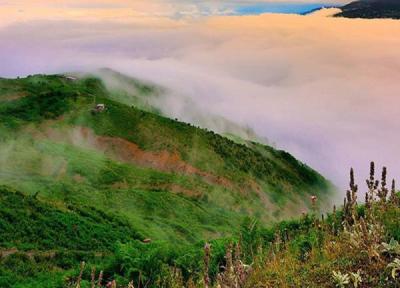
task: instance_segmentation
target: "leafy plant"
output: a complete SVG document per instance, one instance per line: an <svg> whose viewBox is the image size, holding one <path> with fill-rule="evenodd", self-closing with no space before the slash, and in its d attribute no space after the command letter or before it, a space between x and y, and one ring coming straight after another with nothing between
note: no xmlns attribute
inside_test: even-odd
<svg viewBox="0 0 400 288"><path fill-rule="evenodd" d="M387 253L391 255L400 255L400 245L398 241L393 238L392 237L389 243L387 243L383 242L382 244L383 248L383 252Z"/></svg>
<svg viewBox="0 0 400 288"><path fill-rule="evenodd" d="M391 275L393 279L396 279L397 277L397 275L400 271L400 259L398 258L397 258L392 261L394 262L389 263L387 267L391 269Z"/></svg>
<svg viewBox="0 0 400 288"><path fill-rule="evenodd" d="M339 271L333 271L332 274L333 274L332 276L336 287L343 288L350 283L350 278L348 274L343 274Z"/></svg>
<svg viewBox="0 0 400 288"><path fill-rule="evenodd" d="M350 277L353 284L354 288L358 288L359 286L362 282L361 272L359 269L356 273L352 272L350 273Z"/></svg>

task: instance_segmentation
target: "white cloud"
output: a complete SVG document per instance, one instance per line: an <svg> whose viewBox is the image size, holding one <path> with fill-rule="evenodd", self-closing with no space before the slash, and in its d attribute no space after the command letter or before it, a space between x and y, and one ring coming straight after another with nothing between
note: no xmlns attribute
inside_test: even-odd
<svg viewBox="0 0 400 288"><path fill-rule="evenodd" d="M374 159L380 164L387 164L394 176L399 176L398 157L400 118L398 92L400 88L400 22L389 20L351 20L309 16L273 15L230 17L215 17L193 20L179 20L152 18L131 22L115 20L108 14L102 21L79 19L66 14L56 21L47 19L39 21L22 22L0 29L0 75L7 76L94 67L109 66L138 77L148 79L169 87L177 94L191 97L200 108L250 126L260 134L276 142L278 146L291 152L341 185L347 183L347 170L352 165L363 175L367 175L368 162ZM192 117L176 97L169 104L173 113L185 119Z"/></svg>

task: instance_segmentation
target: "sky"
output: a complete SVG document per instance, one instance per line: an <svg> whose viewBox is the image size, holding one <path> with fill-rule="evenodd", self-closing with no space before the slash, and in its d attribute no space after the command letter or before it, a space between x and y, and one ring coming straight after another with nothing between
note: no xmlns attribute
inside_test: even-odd
<svg viewBox="0 0 400 288"><path fill-rule="evenodd" d="M229 0L131 0L72 0L68 1L62 0L0 0L0 12L2 17L1 22L3 25L17 21L42 20L78 19L95 20L102 19L124 21L132 21L136 22L144 18L154 18L153 20L165 17L177 19L203 17L219 15L224 15L259 14L265 12L276 12L291 13L304 12L322 6L344 5L350 0Z"/></svg>
<svg viewBox="0 0 400 288"><path fill-rule="evenodd" d="M347 185L349 168L354 166L360 185L367 176L369 161L374 159L378 166L387 165L390 176L400 179L399 153L400 141L400 98L400 21L348 19L328 17L335 11L329 9L305 16L290 14L261 14L257 12L234 12L247 7L265 4L287 6L289 1L140 1L136 0L70 1L0 1L0 77L13 77L36 73L52 73L109 67L127 74L163 85L172 92L165 105L177 118L190 121L190 115L178 96L190 97L200 110L221 116L253 129L279 148L286 150L322 173L343 189ZM318 1L327 6L343 4L348 1ZM314 5L315 1L295 1L295 5Z"/></svg>

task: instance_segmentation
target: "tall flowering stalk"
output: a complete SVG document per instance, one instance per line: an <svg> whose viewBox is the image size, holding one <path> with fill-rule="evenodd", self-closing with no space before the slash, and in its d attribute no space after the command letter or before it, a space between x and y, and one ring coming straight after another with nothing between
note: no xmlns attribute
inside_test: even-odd
<svg viewBox="0 0 400 288"><path fill-rule="evenodd" d="M204 247L204 286L205 288L209 288L210 287L209 268L210 259L211 249L211 245L208 243L206 243Z"/></svg>
<svg viewBox="0 0 400 288"><path fill-rule="evenodd" d="M393 178L391 188L390 201L391 203L397 206L400 204L399 198L397 194L396 193L396 184L394 179Z"/></svg>
<svg viewBox="0 0 400 288"><path fill-rule="evenodd" d="M237 243L234 249L232 244L229 244L227 248L225 259L226 264L223 272L218 274L217 279L217 288L240 288L245 287L246 282L252 270L251 266L244 264L241 260L241 250L240 243Z"/></svg>
<svg viewBox="0 0 400 288"><path fill-rule="evenodd" d="M345 220L344 218L344 220L347 225L353 225L355 222L357 218L357 197L358 185L355 184L354 170L351 167L350 174L350 181L349 185L351 189L347 190L346 196L344 200L344 208L343 206Z"/></svg>
<svg viewBox="0 0 400 288"><path fill-rule="evenodd" d="M81 262L80 271L76 284L76 288L80 288L81 287L80 283L81 284L83 272L85 267L85 262L83 262L85 261Z"/></svg>
<svg viewBox="0 0 400 288"><path fill-rule="evenodd" d="M91 288L95 288L95 283L96 269L94 266L91 271Z"/></svg>
<svg viewBox="0 0 400 288"><path fill-rule="evenodd" d="M368 189L368 196L366 200L366 203L372 204L373 201L376 193L377 187L378 189L379 181L377 180L375 180L375 166L374 162L371 162L370 165L370 177L366 181Z"/></svg>
<svg viewBox="0 0 400 288"><path fill-rule="evenodd" d="M377 195L381 203L382 201L382 203L386 202L387 197L388 193L389 192L387 186L386 188L387 182L387 171L386 167L383 167L382 172L381 181L381 185L380 189L378 189Z"/></svg>
<svg viewBox="0 0 400 288"><path fill-rule="evenodd" d="M103 271L100 271L97 283L97 287L102 287L103 275Z"/></svg>

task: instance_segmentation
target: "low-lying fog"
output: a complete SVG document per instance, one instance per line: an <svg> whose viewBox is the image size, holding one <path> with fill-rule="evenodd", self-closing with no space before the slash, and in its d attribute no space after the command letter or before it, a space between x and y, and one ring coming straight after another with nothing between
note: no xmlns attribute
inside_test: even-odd
<svg viewBox="0 0 400 288"><path fill-rule="evenodd" d="M400 179L400 134L400 20L352 20L327 17L325 11L307 16L272 14L253 16L223 16L176 17L176 12L168 13L159 8L168 1L154 2L154 10L143 4L146 9L161 11L159 15L142 13L122 5L124 1L117 1L107 6L108 1L100 1L102 6L73 6L41 9L37 7L20 8L24 1L4 2L0 10L0 76L7 77L30 74L93 69L99 67L109 67L127 74L163 85L177 95L164 104L174 116L184 119L191 119L179 96L191 97L200 109L251 127L260 135L267 138L279 148L287 150L332 180L341 187L345 187L350 166L356 168L359 183L363 184L368 172L368 162L375 159L378 165L387 165L391 176ZM132 1L138 5L141 1Z"/></svg>

